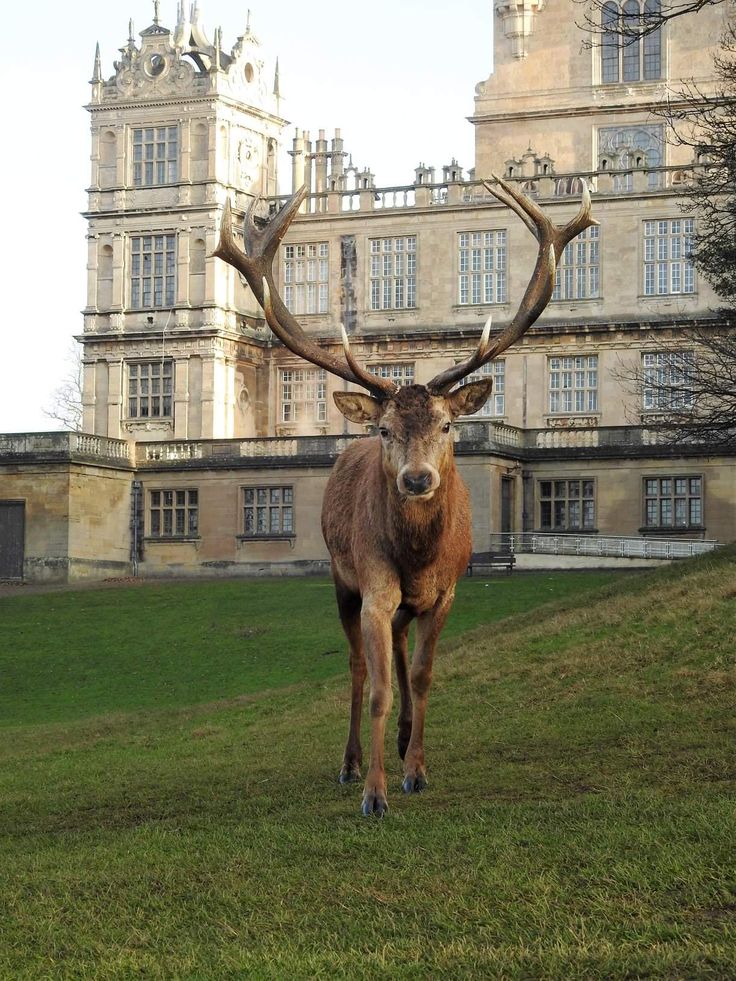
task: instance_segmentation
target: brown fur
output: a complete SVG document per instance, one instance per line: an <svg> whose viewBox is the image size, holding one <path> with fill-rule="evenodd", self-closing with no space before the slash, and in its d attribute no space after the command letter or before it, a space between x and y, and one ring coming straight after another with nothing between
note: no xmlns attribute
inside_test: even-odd
<svg viewBox="0 0 736 981"><path fill-rule="evenodd" d="M360 394L335 399L343 412L357 422L371 418L385 434L355 443L339 458L326 488L322 516L323 533L330 552L340 615L351 648L352 696L350 729L340 776L342 783L359 778L361 762L360 723L365 675L370 680L371 757L363 799L363 813L383 815L387 807L383 752L385 723L392 701L390 669L393 654L401 700L399 716L399 751L404 761L404 791L422 791L426 785L423 739L424 721L436 642L452 604L456 582L466 569L471 551L471 523L468 493L454 465L452 432L445 433L448 423L461 412L474 412L490 393L490 384L482 382L476 390L449 396L432 396L422 385L405 388L383 404ZM400 490L402 472L419 473L426 467L437 473L440 483L426 496L413 498ZM410 670L408 665L407 636L410 621L417 618L416 644Z"/></svg>

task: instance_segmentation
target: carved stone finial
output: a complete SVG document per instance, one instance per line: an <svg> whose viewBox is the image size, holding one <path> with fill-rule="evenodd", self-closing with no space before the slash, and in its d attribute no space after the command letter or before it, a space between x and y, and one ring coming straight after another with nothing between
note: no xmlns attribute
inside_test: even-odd
<svg viewBox="0 0 736 981"><path fill-rule="evenodd" d="M496 12L502 20L504 35L511 41L513 56L518 59L523 59L527 57L527 40L534 30L534 15L542 12L546 5L546 0L496 0Z"/></svg>
<svg viewBox="0 0 736 981"><path fill-rule="evenodd" d="M159 26L160 14L160 0L154 0L154 16L153 21L154 25Z"/></svg>
<svg viewBox="0 0 736 981"><path fill-rule="evenodd" d="M102 81L101 62L101 58L99 42L97 42L95 54L92 84L98 83Z"/></svg>

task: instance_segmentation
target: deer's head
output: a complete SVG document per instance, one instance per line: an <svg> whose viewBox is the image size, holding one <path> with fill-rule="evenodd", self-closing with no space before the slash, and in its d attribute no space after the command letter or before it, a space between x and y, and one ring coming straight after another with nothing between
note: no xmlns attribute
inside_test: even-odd
<svg viewBox="0 0 736 981"><path fill-rule="evenodd" d="M494 184L483 182L491 193L517 213L540 244L535 267L515 318L494 340L490 340L491 320L487 321L478 345L471 357L445 370L426 384L402 388L366 370L353 356L343 328L344 359L321 348L307 335L274 288L272 265L278 246L307 192L303 186L268 224L255 224L255 200L244 218L244 252L233 239L229 202L225 206L219 244L215 254L235 267L245 277L264 312L272 331L290 350L310 362L365 390L369 393L338 392L333 396L340 411L353 422L376 425L382 441L384 469L395 481L402 496L426 501L434 495L452 458L452 423L457 417L477 412L491 394L492 379L486 379L455 388L456 384L502 353L534 323L552 297L557 263L567 243L596 221L591 217L590 195L585 187L579 213L564 226L554 225L534 202L497 176Z"/></svg>
<svg viewBox="0 0 736 981"><path fill-rule="evenodd" d="M383 400L363 393L334 392L334 401L344 416L355 423L375 425L381 440L383 466L388 478L395 481L399 493L406 498L429 501L440 486L451 464L453 453L453 422L459 416L478 412L492 392L492 378L471 383L447 395L433 393L428 386L418 385L399 387L395 393Z"/></svg>

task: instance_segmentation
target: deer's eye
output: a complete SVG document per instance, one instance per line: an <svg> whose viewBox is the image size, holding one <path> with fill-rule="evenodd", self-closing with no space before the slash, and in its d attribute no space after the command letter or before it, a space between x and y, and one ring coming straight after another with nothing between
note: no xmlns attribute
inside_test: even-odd
<svg viewBox="0 0 736 981"><path fill-rule="evenodd" d="M448 422L442 427L442 432L445 433L449 433L451 429L451 424L452 423Z"/></svg>
<svg viewBox="0 0 736 981"><path fill-rule="evenodd" d="M390 435L390 433L388 429L384 427L380 427L379 432L380 436L384 439L388 439Z"/></svg>

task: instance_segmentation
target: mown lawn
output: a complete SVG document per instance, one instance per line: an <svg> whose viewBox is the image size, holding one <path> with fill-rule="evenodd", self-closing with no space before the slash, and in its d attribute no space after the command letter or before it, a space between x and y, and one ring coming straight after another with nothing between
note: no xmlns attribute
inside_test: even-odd
<svg viewBox="0 0 736 981"><path fill-rule="evenodd" d="M523 576L465 582L437 667L427 730L430 789L420 797L401 796L399 758L390 754L390 813L383 821L359 817L360 788L335 783L347 724L348 693L343 651L328 586L318 582L192 584L26 596L0 601L3 738L0 753L0 976L10 978L439 978L726 978L736 976L735 698L736 561L733 551L645 576L608 577L601 586L588 577Z"/></svg>

